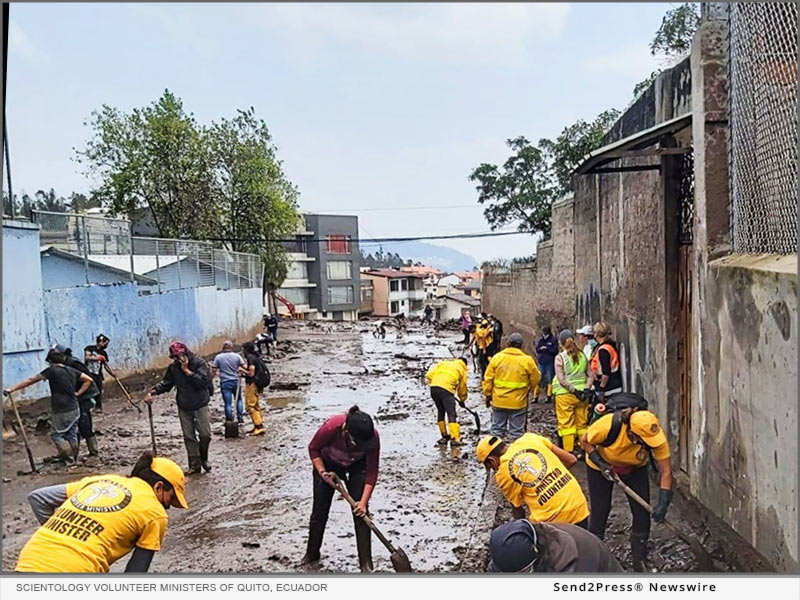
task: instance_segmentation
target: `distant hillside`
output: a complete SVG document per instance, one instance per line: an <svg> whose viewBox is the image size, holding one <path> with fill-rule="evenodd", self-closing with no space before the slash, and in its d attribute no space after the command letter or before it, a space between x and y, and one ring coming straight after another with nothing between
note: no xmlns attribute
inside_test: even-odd
<svg viewBox="0 0 800 600"><path fill-rule="evenodd" d="M477 261L473 257L453 249L419 241L410 241L408 242L396 242L388 243L383 246L383 251L399 254L402 259L422 263L429 266L435 267L447 272L472 270L477 265ZM365 253L374 253L379 249L371 245L361 249Z"/></svg>

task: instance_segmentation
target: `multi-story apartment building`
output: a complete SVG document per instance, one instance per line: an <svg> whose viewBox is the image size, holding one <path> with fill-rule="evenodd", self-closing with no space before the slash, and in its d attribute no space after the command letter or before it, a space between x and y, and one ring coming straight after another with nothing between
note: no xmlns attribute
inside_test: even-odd
<svg viewBox="0 0 800 600"><path fill-rule="evenodd" d="M320 319L354 321L358 319L358 312L361 305L360 264L360 252L358 244L358 220L356 216L306 214L305 217L306 229L314 235L307 240L307 255L313 259L308 265L309 280L317 285L310 298L311 307L316 309Z"/></svg>
<svg viewBox="0 0 800 600"><path fill-rule="evenodd" d="M309 239L313 239L314 232L307 229L305 219L301 219L294 241L285 244L289 264L286 278L277 291L278 295L294 305L295 313L300 319L313 319L318 318L317 311L311 304L311 300L318 292L318 284L309 279L309 265L317 260L308 254ZM287 306L277 301L277 311L282 316L289 316L290 312ZM270 305L265 302L265 307Z"/></svg>
<svg viewBox="0 0 800 600"><path fill-rule="evenodd" d="M362 273L362 278L371 280L373 285L372 295L373 307L372 314L376 316L394 316L402 313L406 316L421 316L425 305L426 293L423 287L423 276L392 269L374 269Z"/></svg>

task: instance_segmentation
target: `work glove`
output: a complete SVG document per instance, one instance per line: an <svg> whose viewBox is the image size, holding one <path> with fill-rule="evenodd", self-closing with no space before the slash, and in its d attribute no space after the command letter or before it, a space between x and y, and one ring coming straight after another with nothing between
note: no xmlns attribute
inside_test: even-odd
<svg viewBox="0 0 800 600"><path fill-rule="evenodd" d="M595 395L593 390L587 388L582 391L581 395L581 399L584 401L589 402L591 403L594 399Z"/></svg>
<svg viewBox="0 0 800 600"><path fill-rule="evenodd" d="M491 403L492 399L490 396L485 396L485 404L487 408L491 407Z"/></svg>
<svg viewBox="0 0 800 600"><path fill-rule="evenodd" d="M609 481L614 482L617 480L612 466L608 462L603 459L596 449L589 454L589 458L600 470L603 477Z"/></svg>
<svg viewBox="0 0 800 600"><path fill-rule="evenodd" d="M660 489L658 504L653 509L651 514L653 519L656 523L663 523L665 519L667 511L673 496L672 490Z"/></svg>

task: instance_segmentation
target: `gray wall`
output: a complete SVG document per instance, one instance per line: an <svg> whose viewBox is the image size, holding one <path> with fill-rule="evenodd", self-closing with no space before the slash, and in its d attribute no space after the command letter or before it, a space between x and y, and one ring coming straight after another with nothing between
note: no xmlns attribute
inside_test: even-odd
<svg viewBox="0 0 800 600"><path fill-rule="evenodd" d="M320 311L357 311L360 307L360 253L357 241L351 241L350 254L329 254L326 250L326 243L322 242L309 242L307 254L316 259L308 265L308 280L317 284L317 288L310 288L309 295L310 305ZM313 240L323 240L330 235L348 235L353 240L358 240L358 219L354 216L322 215L305 215L307 230L314 232ZM351 279L343 281L329 281L327 277L327 261L341 261L347 260L352 262ZM328 288L332 285L348 285L353 287L353 302L345 304L338 304L332 305L328 303Z"/></svg>

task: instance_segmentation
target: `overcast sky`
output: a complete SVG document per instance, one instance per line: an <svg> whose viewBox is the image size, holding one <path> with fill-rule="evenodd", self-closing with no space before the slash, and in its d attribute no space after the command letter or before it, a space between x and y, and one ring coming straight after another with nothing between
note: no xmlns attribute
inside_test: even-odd
<svg viewBox="0 0 800 600"><path fill-rule="evenodd" d="M590 119L605 109L626 107L634 85L657 67L658 61L649 54L648 44L670 4L207 4L91 4L12 4L10 8L7 109L13 183L17 193L53 188L61 195L92 189L72 159L72 148L84 145L90 132L82 123L103 103L127 110L153 102L167 87L183 99L185 107L204 123L252 105L270 128L289 177L300 188L302 210L358 214L363 236L430 235L488 231L468 172L482 162L502 162L507 156L504 140L520 135L536 140L557 135L561 128L579 118ZM529 235L442 243L481 259L530 255L534 246Z"/></svg>

